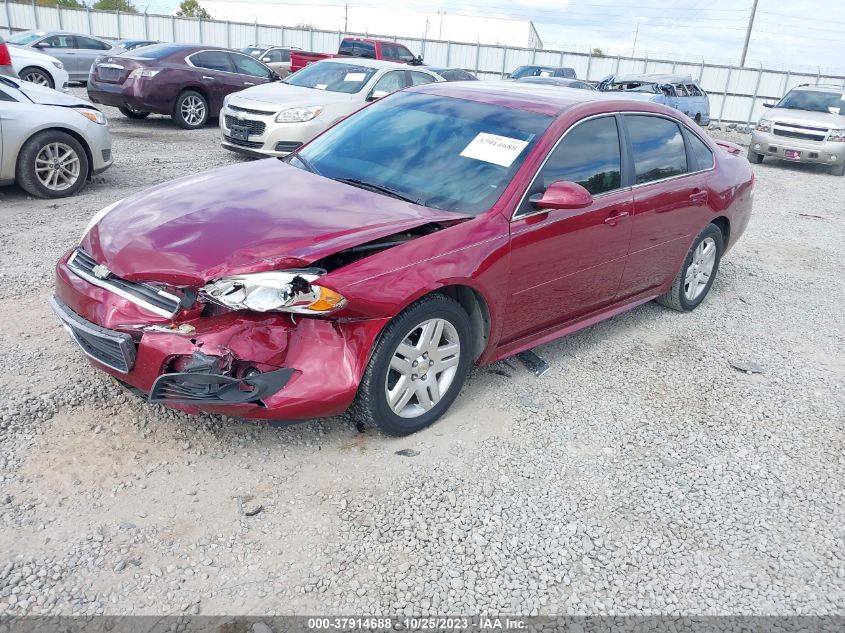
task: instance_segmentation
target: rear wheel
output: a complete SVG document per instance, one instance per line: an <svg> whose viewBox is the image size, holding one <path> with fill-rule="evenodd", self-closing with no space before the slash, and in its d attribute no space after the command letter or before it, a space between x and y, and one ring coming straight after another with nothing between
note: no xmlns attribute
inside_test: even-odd
<svg viewBox="0 0 845 633"><path fill-rule="evenodd" d="M838 165L831 166L830 170L833 175L841 176L845 176L845 162Z"/></svg>
<svg viewBox="0 0 845 633"><path fill-rule="evenodd" d="M186 129L197 129L203 127L206 123L209 117L209 110L207 101L203 95L193 90L186 90L180 94L176 101L173 114L173 119L182 127Z"/></svg>
<svg viewBox="0 0 845 633"><path fill-rule="evenodd" d="M89 174L89 162L83 146L75 138L64 132L52 129L36 134L26 142L19 153L16 174L17 183L31 195L44 198L56 198L70 196L76 193L84 186Z"/></svg>
<svg viewBox="0 0 845 633"><path fill-rule="evenodd" d="M747 156L749 162L753 164L758 164L763 163L764 155L755 152L750 148L749 148Z"/></svg>
<svg viewBox="0 0 845 633"><path fill-rule="evenodd" d="M55 88L54 82L51 76L45 70L35 67L26 67L19 74L21 80L50 88Z"/></svg>
<svg viewBox="0 0 845 633"><path fill-rule="evenodd" d="M673 309L684 312L693 310L705 299L715 279L724 247L724 240L721 230L713 224L708 224L695 239L669 291L657 299L660 304Z"/></svg>
<svg viewBox="0 0 845 633"><path fill-rule="evenodd" d="M133 108L127 105L127 106L117 108L125 116L129 118L138 120L147 118L151 113L148 111Z"/></svg>
<svg viewBox="0 0 845 633"><path fill-rule="evenodd" d="M424 297L400 313L385 329L379 339L360 385L356 398L350 410L356 421L376 425L387 435L404 436L425 428L441 417L457 397L469 372L472 360L471 327L468 315L458 303L445 296L437 294Z"/></svg>

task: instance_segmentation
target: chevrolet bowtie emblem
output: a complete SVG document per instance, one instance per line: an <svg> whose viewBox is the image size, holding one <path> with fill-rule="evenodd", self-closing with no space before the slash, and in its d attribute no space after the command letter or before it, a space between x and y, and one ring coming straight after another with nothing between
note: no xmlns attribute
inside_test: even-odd
<svg viewBox="0 0 845 633"><path fill-rule="evenodd" d="M107 278L111 275L111 271L105 266L100 263L92 268L92 272L95 277L102 280Z"/></svg>

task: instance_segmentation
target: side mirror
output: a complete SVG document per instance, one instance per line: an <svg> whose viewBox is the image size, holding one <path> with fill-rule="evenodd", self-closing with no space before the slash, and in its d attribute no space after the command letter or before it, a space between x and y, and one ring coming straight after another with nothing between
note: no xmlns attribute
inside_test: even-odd
<svg viewBox="0 0 845 633"><path fill-rule="evenodd" d="M416 61L418 65L423 65L424 63L424 61L421 55L419 55L416 57Z"/></svg>
<svg viewBox="0 0 845 633"><path fill-rule="evenodd" d="M386 96L391 93L384 90L375 90L367 97L367 101L374 101L382 98Z"/></svg>
<svg viewBox="0 0 845 633"><path fill-rule="evenodd" d="M274 72L272 72L269 77L270 82L279 81L283 78L278 74L279 73Z"/></svg>
<svg viewBox="0 0 845 633"><path fill-rule="evenodd" d="M270 57L264 57L260 60L263 61L261 62L268 63L272 61Z"/></svg>
<svg viewBox="0 0 845 633"><path fill-rule="evenodd" d="M775 107L775 104L773 103L768 103L764 102L763 105L763 107L767 108L771 108Z"/></svg>
<svg viewBox="0 0 845 633"><path fill-rule="evenodd" d="M558 181L553 183L542 193L532 195L529 200L536 209L546 209L550 210L565 209L581 209L590 206L593 202L593 196L582 186L574 182Z"/></svg>
<svg viewBox="0 0 845 633"><path fill-rule="evenodd" d="M47 47L46 43L42 42L39 42L32 45L33 48L42 49L47 48Z"/></svg>

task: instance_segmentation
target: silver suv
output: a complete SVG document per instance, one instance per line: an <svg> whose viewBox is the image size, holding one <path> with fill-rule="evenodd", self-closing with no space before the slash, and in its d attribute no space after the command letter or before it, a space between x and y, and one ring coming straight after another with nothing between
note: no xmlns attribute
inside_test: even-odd
<svg viewBox="0 0 845 633"><path fill-rule="evenodd" d="M773 108L761 118L753 132L748 154L749 162L760 164L766 156L784 160L828 165L833 174L845 177L845 88L819 85L814 86L805 84L792 89L776 104L765 103L764 107Z"/></svg>

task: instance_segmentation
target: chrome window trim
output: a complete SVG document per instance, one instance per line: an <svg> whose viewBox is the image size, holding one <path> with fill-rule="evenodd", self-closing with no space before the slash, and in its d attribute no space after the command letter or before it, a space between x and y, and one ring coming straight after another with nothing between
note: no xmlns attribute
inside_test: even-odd
<svg viewBox="0 0 845 633"><path fill-rule="evenodd" d="M531 182L540 175L546 164L561 143L571 131L587 121L604 117L612 117L615 119L617 112L603 113L590 116L580 120L574 125L569 127L549 151L544 159L531 178ZM518 215L518 211L527 198L530 187L530 182L529 186L520 198L510 219L511 222L523 219L544 213L549 213L548 209L538 210ZM611 194L630 189L632 187L621 187L593 196L593 199L600 198ZM621 143L621 135L620 138L620 166L621 166L623 153ZM619 132L617 122L617 134Z"/></svg>
<svg viewBox="0 0 845 633"><path fill-rule="evenodd" d="M191 59L195 55L206 52L218 52L230 55L241 55L258 63L269 71L275 73L271 68L259 60L253 57L237 51L233 51L222 49L204 49L195 51L184 58L186 65L199 70L253 77L261 80L260 76L240 72L219 70L195 65ZM268 80L268 77L263 78Z"/></svg>
<svg viewBox="0 0 845 633"><path fill-rule="evenodd" d="M79 277L98 287L99 287L119 296L159 316L170 318L176 314L181 306L181 299L176 296L157 289L156 290L157 294L169 300L177 302L179 305L175 311L170 312L147 302L107 283L106 280L101 280L82 271L72 265L77 255L77 251L74 251L73 255L68 259L67 264L71 271Z"/></svg>

